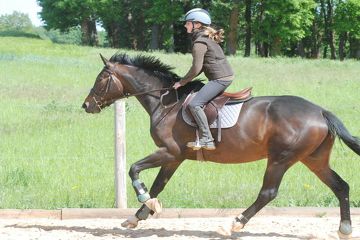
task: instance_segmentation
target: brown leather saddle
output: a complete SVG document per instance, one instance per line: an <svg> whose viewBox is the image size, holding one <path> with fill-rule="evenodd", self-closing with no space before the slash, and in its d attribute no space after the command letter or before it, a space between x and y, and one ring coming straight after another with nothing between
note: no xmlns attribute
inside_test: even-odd
<svg viewBox="0 0 360 240"><path fill-rule="evenodd" d="M242 90L238 92L232 93L225 92L218 96L212 100L204 107L204 111L206 115L208 120L208 124L211 125L218 117L219 110L225 105L230 104L234 104L238 103L245 102L251 99L252 97L251 93L252 87L250 87ZM196 94L193 94L187 98L183 104L183 107L187 113L191 116L193 122L195 122L189 109L188 110L188 105L195 95Z"/></svg>

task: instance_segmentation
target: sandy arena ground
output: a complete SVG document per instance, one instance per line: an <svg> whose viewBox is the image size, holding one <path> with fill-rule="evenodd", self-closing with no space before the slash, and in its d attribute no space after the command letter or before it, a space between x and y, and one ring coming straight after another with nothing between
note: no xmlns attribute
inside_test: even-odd
<svg viewBox="0 0 360 240"><path fill-rule="evenodd" d="M255 216L245 227L241 233L235 233L230 237L223 237L216 232L217 228L227 222L231 221L232 218L177 218L149 219L140 223L137 229L131 230L120 227L124 219L88 219L68 220L46 219L0 219L0 240L72 240L83 239L90 240L131 239L160 239L164 240L193 239L232 239L253 240L257 239L261 240L270 239L277 240L292 239L338 239L337 233L339 217L304 217L282 216ZM352 220L353 224L353 239L360 240L360 216L354 216Z"/></svg>

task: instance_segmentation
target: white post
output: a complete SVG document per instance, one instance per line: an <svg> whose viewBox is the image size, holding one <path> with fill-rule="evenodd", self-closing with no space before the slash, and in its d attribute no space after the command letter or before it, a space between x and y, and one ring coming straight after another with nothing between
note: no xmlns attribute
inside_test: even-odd
<svg viewBox="0 0 360 240"><path fill-rule="evenodd" d="M115 203L115 207L124 209L127 208L127 202L126 179L126 152L125 127L126 123L125 116L125 100L119 100L114 103L115 113L115 198L116 202Z"/></svg>

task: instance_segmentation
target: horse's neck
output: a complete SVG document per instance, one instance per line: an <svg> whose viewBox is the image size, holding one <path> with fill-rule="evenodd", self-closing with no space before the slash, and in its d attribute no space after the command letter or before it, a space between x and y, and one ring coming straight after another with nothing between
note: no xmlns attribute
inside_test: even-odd
<svg viewBox="0 0 360 240"><path fill-rule="evenodd" d="M144 108L151 118L154 117L156 118L159 115L161 115L160 96L160 91L153 91L155 92L150 92L143 95L141 95L137 96L137 98L140 103ZM136 90L137 93L143 93L154 90L155 89L160 89L164 87L160 84L156 83L152 84L148 84L144 85L141 87L138 86Z"/></svg>
<svg viewBox="0 0 360 240"><path fill-rule="evenodd" d="M159 97L160 99L159 93L152 93L141 96L137 96L137 98L140 103L144 108L146 111L150 116L151 118L155 113L155 115L160 114L160 112L159 110L161 109L160 104Z"/></svg>
<svg viewBox="0 0 360 240"><path fill-rule="evenodd" d="M142 70L135 67L132 67L128 69L131 76L126 78L132 89L132 94L144 93L150 91L157 89L161 89L165 87L163 82L159 79L153 76L150 76ZM160 104L160 91L156 91L145 94L136 96L136 97L140 103L144 108L151 118L151 121L156 121L162 114L163 109Z"/></svg>

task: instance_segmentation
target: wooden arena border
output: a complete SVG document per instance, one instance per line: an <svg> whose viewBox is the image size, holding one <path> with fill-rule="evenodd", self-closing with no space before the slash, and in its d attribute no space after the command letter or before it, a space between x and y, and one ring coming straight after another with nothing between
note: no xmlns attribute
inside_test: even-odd
<svg viewBox="0 0 360 240"><path fill-rule="evenodd" d="M71 219L102 218L124 219L138 211L134 208L125 209L107 208L88 209L84 208L65 208L54 210L30 209L23 210L13 209L0 209L0 219L39 218L62 219L60 220ZM180 208L182 209L174 208L166 208L161 213L153 215L152 218L189 218L212 217L232 217L236 216L246 209L202 209ZM281 208L273 207L267 207L259 212L258 215L277 216L296 216L319 217L339 216L340 214L339 208L304 207L285 207ZM360 215L360 208L351 208L351 215Z"/></svg>

